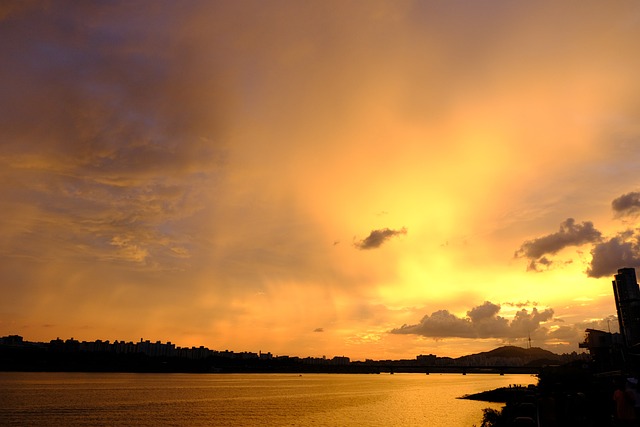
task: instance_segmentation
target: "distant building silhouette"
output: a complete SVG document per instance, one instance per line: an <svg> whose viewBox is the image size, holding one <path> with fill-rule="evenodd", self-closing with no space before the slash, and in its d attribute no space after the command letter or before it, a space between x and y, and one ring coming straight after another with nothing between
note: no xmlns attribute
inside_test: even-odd
<svg viewBox="0 0 640 427"><path fill-rule="evenodd" d="M615 301L617 310L620 332L623 338L625 345L630 348L640 343L640 288L637 282L636 273L634 268L621 268L615 276L615 280L612 282Z"/></svg>
<svg viewBox="0 0 640 427"><path fill-rule="evenodd" d="M586 329L584 342L579 343L579 347L588 349L595 367L599 371L609 371L617 369L624 364L624 359L623 344L621 334L602 331L594 329Z"/></svg>

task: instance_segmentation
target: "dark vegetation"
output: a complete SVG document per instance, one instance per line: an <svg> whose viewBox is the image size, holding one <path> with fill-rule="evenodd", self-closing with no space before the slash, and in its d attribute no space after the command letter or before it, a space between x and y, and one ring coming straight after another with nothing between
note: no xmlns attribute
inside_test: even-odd
<svg viewBox="0 0 640 427"><path fill-rule="evenodd" d="M566 365L546 368L538 374L539 380L537 385L524 388L504 388L463 397L471 399L506 403L501 412L488 408L483 411L483 419L481 427L507 427L519 425L527 425L524 420L530 418L540 427L553 426L574 427L605 427L614 426L614 407L612 398L616 383L633 373L623 371L601 372L594 371L591 364L575 362Z"/></svg>

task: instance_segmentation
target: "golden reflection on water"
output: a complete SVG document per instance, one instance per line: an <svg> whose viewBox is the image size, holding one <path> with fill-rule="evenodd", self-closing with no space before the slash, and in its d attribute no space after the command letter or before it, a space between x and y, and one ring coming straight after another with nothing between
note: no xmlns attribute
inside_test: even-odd
<svg viewBox="0 0 640 427"><path fill-rule="evenodd" d="M81 425L92 426L125 425L153 426L160 425L191 426L197 425L234 426L429 426L455 427L479 425L483 407L498 408L502 405L458 399L462 395L514 384L536 384L536 378L529 375L441 375L399 374L393 375L337 374L152 374L55 373L0 373L0 417L10 425Z"/></svg>

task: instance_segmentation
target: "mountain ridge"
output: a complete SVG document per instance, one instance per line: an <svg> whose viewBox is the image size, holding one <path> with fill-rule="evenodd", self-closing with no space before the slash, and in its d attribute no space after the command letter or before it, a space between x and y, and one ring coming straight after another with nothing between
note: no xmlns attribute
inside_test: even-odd
<svg viewBox="0 0 640 427"><path fill-rule="evenodd" d="M481 366L486 365L523 366L527 365L534 366L539 366L562 363L572 356L557 354L547 350L538 347L526 348L514 346L503 346L488 351L462 356L452 360L459 365L472 365Z"/></svg>

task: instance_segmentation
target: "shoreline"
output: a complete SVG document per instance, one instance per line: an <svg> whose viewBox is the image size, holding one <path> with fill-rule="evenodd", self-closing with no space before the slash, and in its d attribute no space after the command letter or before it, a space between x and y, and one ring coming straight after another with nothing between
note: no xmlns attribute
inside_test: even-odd
<svg viewBox="0 0 640 427"><path fill-rule="evenodd" d="M508 387L502 387L491 390L465 395L458 398L468 400L481 401L493 403L505 403L521 400L526 397L537 393L537 386L533 385L524 386L520 385L511 385Z"/></svg>

